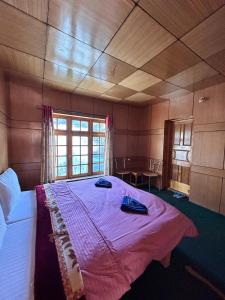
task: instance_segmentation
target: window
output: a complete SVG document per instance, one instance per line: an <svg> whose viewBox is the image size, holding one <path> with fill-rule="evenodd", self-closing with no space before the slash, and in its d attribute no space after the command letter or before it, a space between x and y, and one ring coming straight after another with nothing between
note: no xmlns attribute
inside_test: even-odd
<svg viewBox="0 0 225 300"><path fill-rule="evenodd" d="M105 135L105 120L80 117L76 116L70 116L59 114L54 114L55 143L56 163L56 175L57 179L70 178L91 175L103 174L104 168Z"/></svg>

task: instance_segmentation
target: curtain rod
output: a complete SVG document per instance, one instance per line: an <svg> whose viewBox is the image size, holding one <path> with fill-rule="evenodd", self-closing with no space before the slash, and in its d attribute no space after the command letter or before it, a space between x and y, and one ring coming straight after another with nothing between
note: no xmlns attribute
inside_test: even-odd
<svg viewBox="0 0 225 300"><path fill-rule="evenodd" d="M94 114L84 113L73 111L71 111L59 109L52 108L53 110L53 112L58 113L72 115L87 117L91 118L106 119L107 116L105 115ZM42 110L44 106L40 105L36 107L38 108L36 109L38 109Z"/></svg>

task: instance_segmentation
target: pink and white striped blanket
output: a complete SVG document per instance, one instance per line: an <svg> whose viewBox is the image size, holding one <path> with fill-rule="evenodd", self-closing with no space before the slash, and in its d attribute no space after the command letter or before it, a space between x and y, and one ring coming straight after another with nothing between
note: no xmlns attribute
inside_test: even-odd
<svg viewBox="0 0 225 300"><path fill-rule="evenodd" d="M126 291L130 289L130 284L140 276L151 261L156 260L160 261L170 253L181 240L184 236L193 237L197 235L197 230L191 221L184 215L175 208L152 194L139 190L112 176L106 176L105 178L112 182L112 189L97 188L95 185L96 179L69 182L63 181L51 184L51 190L57 203L66 226L80 266L84 283L85 295L87 300L118 300ZM128 195L144 204L148 209L149 215L141 215L126 213L120 210L121 202L124 195Z"/></svg>

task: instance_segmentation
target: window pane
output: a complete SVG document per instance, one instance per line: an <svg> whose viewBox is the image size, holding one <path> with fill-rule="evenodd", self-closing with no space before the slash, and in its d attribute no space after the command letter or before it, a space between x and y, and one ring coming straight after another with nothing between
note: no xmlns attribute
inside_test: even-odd
<svg viewBox="0 0 225 300"><path fill-rule="evenodd" d="M58 145L67 145L67 136L59 135L58 136Z"/></svg>
<svg viewBox="0 0 225 300"><path fill-rule="evenodd" d="M88 137L85 136L81 136L81 145L88 145Z"/></svg>
<svg viewBox="0 0 225 300"><path fill-rule="evenodd" d="M80 155L80 146L73 146L72 149L72 154L75 155Z"/></svg>
<svg viewBox="0 0 225 300"><path fill-rule="evenodd" d="M88 131L88 122L86 121L81 121L81 131Z"/></svg>
<svg viewBox="0 0 225 300"><path fill-rule="evenodd" d="M93 164L93 172L99 172L99 164Z"/></svg>
<svg viewBox="0 0 225 300"><path fill-rule="evenodd" d="M100 162L104 162L104 154L101 154L100 157Z"/></svg>
<svg viewBox="0 0 225 300"><path fill-rule="evenodd" d="M57 147L58 149L58 155L63 156L67 155L67 147L65 146L59 146Z"/></svg>
<svg viewBox="0 0 225 300"><path fill-rule="evenodd" d="M81 172L82 174L87 173L88 173L88 165L81 165Z"/></svg>
<svg viewBox="0 0 225 300"><path fill-rule="evenodd" d="M60 176L58 177L62 176L66 176L67 174L67 167L58 167L57 170L57 176Z"/></svg>
<svg viewBox="0 0 225 300"><path fill-rule="evenodd" d="M66 119L58 118L58 129L61 130L66 130L67 128L67 120Z"/></svg>
<svg viewBox="0 0 225 300"><path fill-rule="evenodd" d="M99 123L95 122L93 122L93 131L95 132L99 132Z"/></svg>
<svg viewBox="0 0 225 300"><path fill-rule="evenodd" d="M57 165L60 166L66 166L67 164L67 157L65 156L60 156L59 158L58 156L58 161Z"/></svg>
<svg viewBox="0 0 225 300"><path fill-rule="evenodd" d="M93 146L93 154L99 154L99 147L97 146Z"/></svg>
<svg viewBox="0 0 225 300"><path fill-rule="evenodd" d="M80 174L80 166L73 166L72 170L73 174L73 175L77 175Z"/></svg>
<svg viewBox="0 0 225 300"><path fill-rule="evenodd" d="M93 145L99 145L99 137L93 137Z"/></svg>
<svg viewBox="0 0 225 300"><path fill-rule="evenodd" d="M81 163L83 164L87 164L88 162L88 156L81 156Z"/></svg>
<svg viewBox="0 0 225 300"><path fill-rule="evenodd" d="M105 137L100 137L100 145L105 145Z"/></svg>
<svg viewBox="0 0 225 300"><path fill-rule="evenodd" d="M57 118L53 118L53 123L54 129L57 129Z"/></svg>
<svg viewBox="0 0 225 300"><path fill-rule="evenodd" d="M100 146L100 154L104 154L104 146Z"/></svg>
<svg viewBox="0 0 225 300"><path fill-rule="evenodd" d="M80 136L72 136L72 144L75 145L80 145Z"/></svg>
<svg viewBox="0 0 225 300"><path fill-rule="evenodd" d="M104 170L104 164L100 164L100 171L103 172Z"/></svg>
<svg viewBox="0 0 225 300"><path fill-rule="evenodd" d="M88 153L88 147L86 146L81 146L81 155L87 155Z"/></svg>
<svg viewBox="0 0 225 300"><path fill-rule="evenodd" d="M72 164L75 165L79 165L80 163L80 156L73 156L72 159Z"/></svg>
<svg viewBox="0 0 225 300"><path fill-rule="evenodd" d="M78 120L72 120L72 130L75 131L80 131L80 121Z"/></svg>
<svg viewBox="0 0 225 300"><path fill-rule="evenodd" d="M99 155L93 155L93 163L99 163Z"/></svg>
<svg viewBox="0 0 225 300"><path fill-rule="evenodd" d="M105 132L105 123L100 123L100 132Z"/></svg>

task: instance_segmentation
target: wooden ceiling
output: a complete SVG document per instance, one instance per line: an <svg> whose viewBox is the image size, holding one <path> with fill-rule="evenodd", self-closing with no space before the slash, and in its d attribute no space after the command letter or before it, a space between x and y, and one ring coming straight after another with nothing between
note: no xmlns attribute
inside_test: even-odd
<svg viewBox="0 0 225 300"><path fill-rule="evenodd" d="M160 0L43 0L0 0L0 67L8 72L14 71L22 76L27 75L40 81L45 85L75 93L82 94L112 101L120 101L132 103L142 103L154 101L158 98L166 98L172 95L182 95L189 92L225 81L225 0L189 0L185 1L177 0L170 1Z"/></svg>

